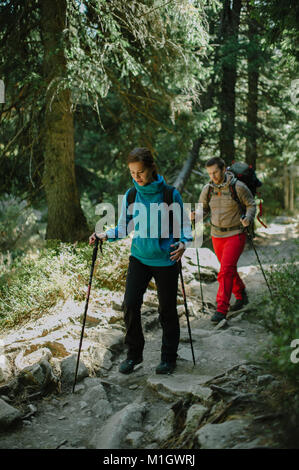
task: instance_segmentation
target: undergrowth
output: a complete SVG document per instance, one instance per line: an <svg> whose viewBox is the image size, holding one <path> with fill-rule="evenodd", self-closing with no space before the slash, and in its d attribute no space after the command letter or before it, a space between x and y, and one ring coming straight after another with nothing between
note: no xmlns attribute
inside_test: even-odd
<svg viewBox="0 0 299 470"><path fill-rule="evenodd" d="M260 311L260 319L266 330L270 332L272 336L272 346L270 350L265 353L265 357L273 369L279 373L283 373L290 380L299 385L299 292L298 288L299 278L299 263L294 260L291 262L277 265L267 272L267 276L271 287L273 296L272 300L268 302L266 307ZM298 339L297 348L298 352L296 355L294 340Z"/></svg>
<svg viewBox="0 0 299 470"><path fill-rule="evenodd" d="M267 307L260 311L260 319L267 331L271 332L272 340L272 345L265 354L265 358L273 373L278 375L282 385L277 396L271 396L273 409L282 413L282 418L280 424L280 440L282 445L287 448L298 448L299 430L299 393L298 389L299 381L299 292L298 288L299 274L299 263L294 260L292 262L286 263L276 267L267 272L269 283L272 289L273 295L272 301L268 302Z"/></svg>
<svg viewBox="0 0 299 470"><path fill-rule="evenodd" d="M69 298L79 301L85 300L90 272L93 248L86 243L76 244L69 244L51 240L43 249L27 253L19 257L11 258L7 263L7 257L0 258L1 267L0 284L0 329L11 327L34 316L41 316L45 313L60 300L65 300ZM103 248L103 256L99 249L92 282L93 288L104 288L112 290L123 290L125 282L128 260L128 245L124 242L104 243Z"/></svg>

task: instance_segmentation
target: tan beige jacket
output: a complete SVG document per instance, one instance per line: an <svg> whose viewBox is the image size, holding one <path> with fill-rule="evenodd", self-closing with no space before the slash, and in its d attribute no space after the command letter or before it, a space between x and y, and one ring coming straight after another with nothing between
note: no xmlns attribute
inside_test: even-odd
<svg viewBox="0 0 299 470"><path fill-rule="evenodd" d="M235 235L243 232L244 228L241 223L240 218L242 214L238 203L233 198L229 186L235 178L231 172L227 171L225 184L219 188L211 181L203 187L200 197L199 202L203 204L203 217L207 216L210 212L211 222L211 235L217 237L226 237ZM255 200L251 192L245 184L238 180L236 180L235 189L241 203L245 208L246 212L245 213L246 217L250 222L254 221L256 210L256 205ZM210 202L208 202L208 197L209 187L213 187L210 195ZM232 229L227 231L222 231L218 228L229 228L232 227Z"/></svg>

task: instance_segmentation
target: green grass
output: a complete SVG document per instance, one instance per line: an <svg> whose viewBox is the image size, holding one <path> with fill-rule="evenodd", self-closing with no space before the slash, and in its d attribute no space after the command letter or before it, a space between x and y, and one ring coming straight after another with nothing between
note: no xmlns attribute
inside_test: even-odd
<svg viewBox="0 0 299 470"><path fill-rule="evenodd" d="M69 298L79 301L85 300L90 271L93 248L86 243L75 245L52 241L46 247L35 252L27 253L22 256L13 258L10 265L5 264L2 256L2 266L0 278L0 329L10 328L30 318L43 315L60 300L65 300ZM104 243L103 248L103 257L99 249L92 282L94 288L104 288L112 290L123 290L125 282L129 253L128 245L122 242Z"/></svg>

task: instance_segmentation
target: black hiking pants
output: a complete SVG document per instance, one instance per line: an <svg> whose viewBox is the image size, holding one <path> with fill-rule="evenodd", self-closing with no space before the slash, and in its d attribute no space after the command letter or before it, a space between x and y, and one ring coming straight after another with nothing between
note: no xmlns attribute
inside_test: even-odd
<svg viewBox="0 0 299 470"><path fill-rule="evenodd" d="M143 358L144 338L141 321L141 308L143 300L143 296L152 277L154 277L157 288L159 304L159 320L162 327L162 336L161 361L172 362L176 362L178 343L179 345L180 332L179 321L176 307L178 283L179 267L178 263L171 266L162 267L150 266L144 264L134 257L130 255L126 284L126 290L124 300L124 317L126 328L125 344L128 346L127 358L137 360Z"/></svg>

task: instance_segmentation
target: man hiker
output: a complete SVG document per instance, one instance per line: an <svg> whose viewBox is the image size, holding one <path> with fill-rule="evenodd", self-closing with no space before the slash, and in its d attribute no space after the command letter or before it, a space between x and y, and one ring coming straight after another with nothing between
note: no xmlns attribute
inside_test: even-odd
<svg viewBox="0 0 299 470"><path fill-rule="evenodd" d="M134 186L127 191L123 200L121 214L116 228L96 235L103 241L107 240L111 242L127 236L130 231L135 229L131 247L124 300L124 319L126 328L125 343L128 349L126 360L120 364L119 371L125 374L133 372L135 366L143 361L144 338L141 321L141 308L144 294L151 279L154 278L156 283L159 303L159 318L162 330L161 362L156 368L156 374L165 374L170 373L175 369L180 334L179 321L177 311L177 298L179 267L178 262L184 253L187 243L192 241L191 225L188 216L183 217L183 204L179 192L174 188L167 185L163 177L159 174L151 152L148 148L136 148L130 152L127 162L133 181ZM167 204L176 203L180 214L178 230L179 237L174 237L174 216L168 218L154 219L151 206L165 202L166 193L171 200ZM89 239L90 244L95 243L95 233ZM143 218L136 218L141 211ZM152 229L152 233L149 237L148 229ZM133 211L130 216L130 209L133 205ZM141 233L136 235L136 229ZM132 189L134 195L132 203ZM135 219L136 226L132 225Z"/></svg>
<svg viewBox="0 0 299 470"><path fill-rule="evenodd" d="M254 198L251 192L245 184L237 179L232 172L226 170L225 163L220 157L213 157L206 164L206 169L210 178L209 183L204 186L200 196L199 202L203 204L203 219L210 213L212 242L215 253L220 263L220 270L218 274L218 280L219 286L216 298L217 306L217 310L211 318L212 323L217 323L226 318L228 310L236 311L242 308L248 301L247 293L244 284L237 271L237 263L246 243L246 235L245 230L254 220L256 210L256 206ZM236 299L235 303L230 307L230 300L232 292ZM238 203L233 196L233 184L235 187L236 195L239 201ZM192 212L191 218L194 219L196 213Z"/></svg>

